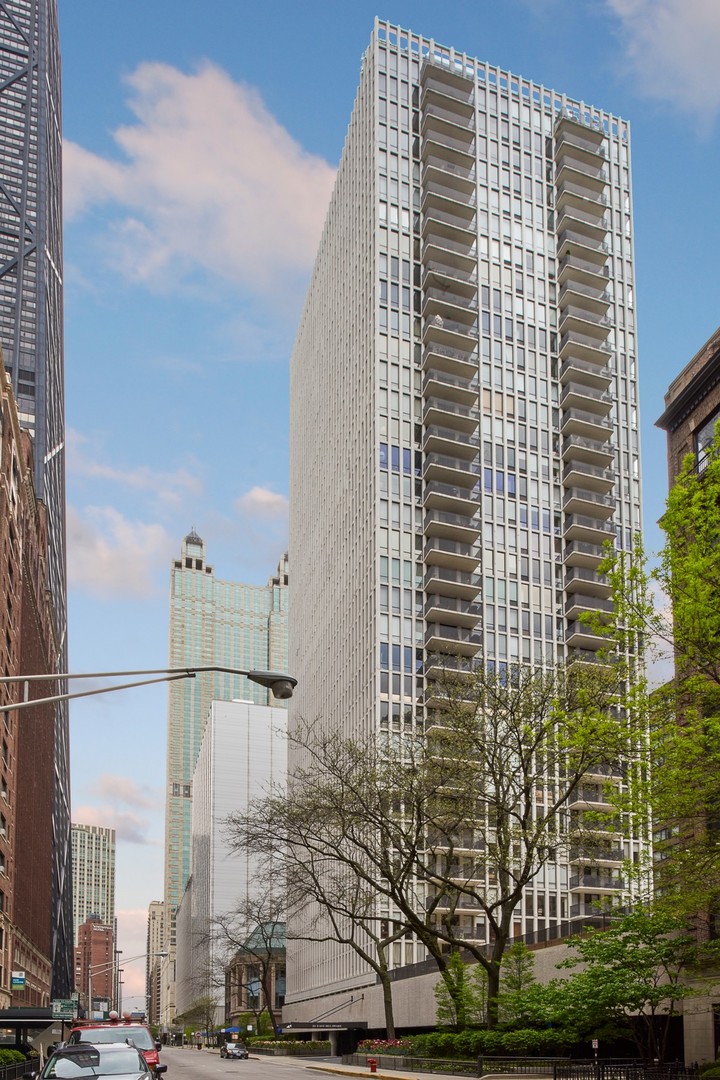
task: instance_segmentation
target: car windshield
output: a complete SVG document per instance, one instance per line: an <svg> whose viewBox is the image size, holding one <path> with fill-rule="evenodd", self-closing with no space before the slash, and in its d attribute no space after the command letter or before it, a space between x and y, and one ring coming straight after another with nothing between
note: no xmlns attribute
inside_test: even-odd
<svg viewBox="0 0 720 1080"><path fill-rule="evenodd" d="M146 1065L142 1057L133 1047L120 1047L101 1049L90 1048L88 1054L59 1054L52 1057L41 1074L45 1080L59 1079L70 1080L74 1078L93 1077L118 1076L145 1078L148 1074Z"/></svg>
<svg viewBox="0 0 720 1080"><path fill-rule="evenodd" d="M73 1034L72 1042L89 1042L96 1044L114 1043L129 1040L140 1050L150 1050L156 1047L149 1031L145 1027L120 1024L106 1027L92 1027L84 1028Z"/></svg>

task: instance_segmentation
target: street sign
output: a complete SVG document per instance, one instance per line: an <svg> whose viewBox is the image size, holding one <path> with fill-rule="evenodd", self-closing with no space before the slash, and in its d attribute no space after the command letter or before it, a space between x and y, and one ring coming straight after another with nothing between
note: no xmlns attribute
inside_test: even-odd
<svg viewBox="0 0 720 1080"><path fill-rule="evenodd" d="M26 981L26 972L22 970L11 971L11 988L24 988Z"/></svg>
<svg viewBox="0 0 720 1080"><path fill-rule="evenodd" d="M76 1001L72 999L56 999L51 1002L52 1014L53 1019L66 1020L72 1020L76 1014Z"/></svg>
<svg viewBox="0 0 720 1080"><path fill-rule="evenodd" d="M355 1029L367 1029L367 1021L354 1021L338 1022L316 1021L305 1022L303 1021L288 1021L283 1024L283 1029L285 1032L292 1031L307 1031L324 1030L329 1031Z"/></svg>

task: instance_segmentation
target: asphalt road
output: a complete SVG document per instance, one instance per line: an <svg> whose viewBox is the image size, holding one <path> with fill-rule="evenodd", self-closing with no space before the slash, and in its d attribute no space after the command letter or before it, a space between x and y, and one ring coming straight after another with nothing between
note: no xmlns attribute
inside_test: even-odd
<svg viewBox="0 0 720 1080"><path fill-rule="evenodd" d="M229 1060L220 1057L218 1052L185 1048L163 1047L160 1056L160 1063L168 1066L166 1080L251 1080L312 1080L322 1075L308 1071L304 1062L300 1060L275 1057L252 1057L248 1060Z"/></svg>

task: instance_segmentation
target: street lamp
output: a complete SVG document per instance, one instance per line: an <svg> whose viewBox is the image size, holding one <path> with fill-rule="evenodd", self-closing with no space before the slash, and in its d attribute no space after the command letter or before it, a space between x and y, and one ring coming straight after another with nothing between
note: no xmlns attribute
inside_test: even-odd
<svg viewBox="0 0 720 1080"><path fill-rule="evenodd" d="M88 1009L91 1014L93 1009L92 981L94 976L102 975L104 973L111 970L116 971L117 959L109 963L90 965L88 967ZM149 954L145 953L125 958L124 963L128 963L146 958ZM170 955L166 952L157 952L153 954L156 958L164 958ZM120 974L124 969L117 965L117 982L120 983ZM117 950L120 954L123 950ZM116 1008L119 1003L115 1002Z"/></svg>
<svg viewBox="0 0 720 1080"><path fill-rule="evenodd" d="M212 665L160 669L147 669L76 674L58 673L0 677L0 684L43 682L77 679L113 678L131 676L159 676L155 678L143 679L86 690L51 695L43 698L27 699L27 685L25 689L25 700L14 704L0 705L0 714L31 707L102 694L151 684L195 678L197 674L212 672L244 676L250 680L271 690L274 697L283 700L290 698L298 680L287 673L272 671L238 669Z"/></svg>

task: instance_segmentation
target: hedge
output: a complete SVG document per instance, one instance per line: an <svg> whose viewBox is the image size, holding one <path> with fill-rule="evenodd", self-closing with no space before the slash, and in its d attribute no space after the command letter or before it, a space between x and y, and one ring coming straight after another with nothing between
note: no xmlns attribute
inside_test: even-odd
<svg viewBox="0 0 720 1080"><path fill-rule="evenodd" d="M528 1055L557 1054L577 1041L576 1033L552 1029L521 1029L509 1031L497 1029L471 1029L460 1033L438 1032L412 1036L408 1039L411 1055L435 1058L475 1058L480 1054L515 1054Z"/></svg>
<svg viewBox="0 0 720 1080"><path fill-rule="evenodd" d="M8 1048L2 1048L0 1051L0 1066L4 1066L18 1063L26 1061L26 1055L17 1050Z"/></svg>

